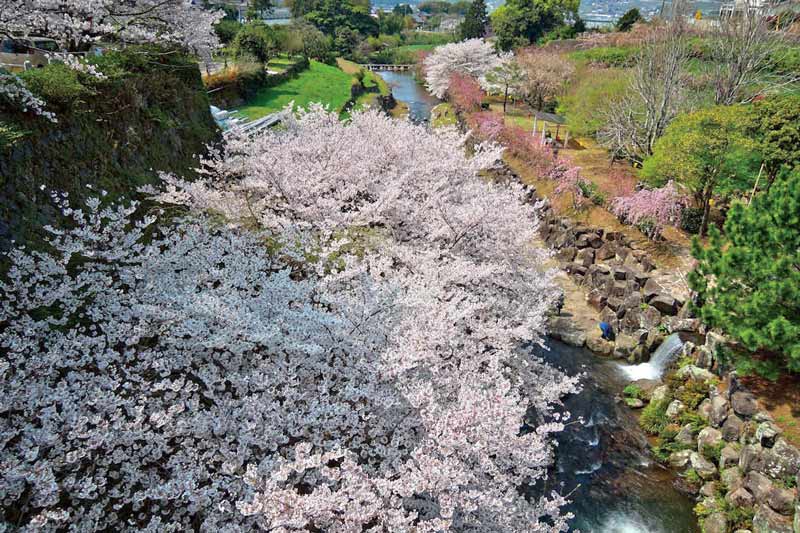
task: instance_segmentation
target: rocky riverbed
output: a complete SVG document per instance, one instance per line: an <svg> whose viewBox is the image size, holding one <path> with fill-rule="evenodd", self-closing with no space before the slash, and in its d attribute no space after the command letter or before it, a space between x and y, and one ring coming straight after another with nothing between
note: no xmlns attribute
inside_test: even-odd
<svg viewBox="0 0 800 533"><path fill-rule="evenodd" d="M568 218L558 217L546 203L541 212L540 234L544 244L554 251L553 263L561 272L558 278L565 295L563 308L550 318L550 336L578 348L585 347L606 360L620 360L613 367L635 377L635 365L647 364L654 357L661 358L657 372L648 373L648 378L630 382L595 365L580 364L592 374L599 409L605 389L619 388L618 403L638 414L639 425L650 433L651 455L642 455L640 469L647 472L652 462L671 469L660 478L646 475L637 479L630 464L610 470L605 461L594 461L598 472L614 471L613 480L589 482L589 487L604 487L598 492L586 496L589 505L574 509L586 531L611 532L652 532L663 526L645 522L640 513L618 515L611 526L591 512L601 495L615 494L613 487L628 487L638 495L647 494L653 483L674 485L693 500L695 513L704 533L800 533L800 451L781 436L781 431L751 392L743 388L735 372L726 372L718 357L720 348L728 342L720 334L709 332L691 312L688 289L679 274L659 270L653 260L622 234L577 224ZM680 515L680 501L665 492L652 505ZM611 342L600 338L599 321L610 323L616 336ZM623 423L624 415L615 414L615 425L630 439L637 431ZM571 449L559 457L591 457L593 453L584 446L583 451ZM587 471L559 463L561 476L569 467L576 470L573 487ZM692 531L693 525L670 525L662 531ZM518 179L509 168L504 170L506 177ZM529 189L530 201L537 201L535 190ZM581 361L577 351L571 358ZM670 353L664 354L665 340Z"/></svg>

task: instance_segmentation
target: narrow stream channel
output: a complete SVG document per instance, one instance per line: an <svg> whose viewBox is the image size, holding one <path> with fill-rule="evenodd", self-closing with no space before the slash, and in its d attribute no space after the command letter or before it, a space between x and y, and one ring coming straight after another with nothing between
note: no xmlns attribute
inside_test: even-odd
<svg viewBox="0 0 800 533"><path fill-rule="evenodd" d="M413 72L407 71L379 71L378 73L387 83L391 87L392 93L395 99L408 105L409 109L409 117L411 121L416 123L427 122L430 118L432 109L442 101L429 94L422 85L418 83Z"/></svg>
<svg viewBox="0 0 800 533"><path fill-rule="evenodd" d="M632 411L614 399L628 382L617 364L600 358L584 349L577 349L556 341L549 341L550 350L534 349L535 354L571 375L585 374L582 392L566 399L565 404L574 421L581 416L586 423L569 425L558 439L557 459L553 474L546 488L565 494L574 491L571 497L572 503L566 510L576 515L572 527L586 533L699 533L693 510L693 501L673 487L673 474L656 463L646 452L647 441Z"/></svg>

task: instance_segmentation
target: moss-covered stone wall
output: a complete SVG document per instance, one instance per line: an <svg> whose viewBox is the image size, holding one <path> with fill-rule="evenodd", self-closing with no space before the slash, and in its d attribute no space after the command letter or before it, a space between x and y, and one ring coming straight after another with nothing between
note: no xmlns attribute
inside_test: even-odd
<svg viewBox="0 0 800 533"><path fill-rule="evenodd" d="M93 60L107 78L100 80L57 64L20 74L27 86L46 101L48 110L55 112L58 123L20 111L8 102L0 101L0 141L0 249L7 249L12 241L33 243L42 237L42 225L58 223L59 214L50 200L50 191L68 192L74 206L88 195L104 190L113 196L132 197L139 186L158 182L157 171L191 175L207 145L218 141L220 133L210 113L208 97L197 64L179 51L129 48Z"/></svg>

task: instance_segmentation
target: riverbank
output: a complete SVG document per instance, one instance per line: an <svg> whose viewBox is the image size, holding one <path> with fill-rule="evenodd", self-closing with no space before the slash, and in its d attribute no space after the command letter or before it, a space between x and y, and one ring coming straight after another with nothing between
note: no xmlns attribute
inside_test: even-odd
<svg viewBox="0 0 800 533"><path fill-rule="evenodd" d="M800 529L800 505L797 488L800 478L800 451L787 440L771 415L759 406L758 398L745 388L735 372L728 372L719 354L728 342L721 336L707 330L693 315L687 303L665 286L671 277L668 272L660 273L653 261L620 233L581 225L556 215L546 202L542 210L540 232L544 245L555 251L551 261L560 272L557 279L565 294L563 309L550 319L550 335L578 348L585 346L628 377L617 384L621 401L633 410L641 409L638 424L651 435L650 443L654 457L673 471L665 480L696 500L694 511L704 532L797 533ZM617 334L612 342L600 338L599 321L610 323ZM615 378L599 374L594 381L613 383ZM509 166L503 173L513 179L521 179ZM649 527L631 526L632 531L653 531ZM536 198L535 188L528 191L532 200Z"/></svg>

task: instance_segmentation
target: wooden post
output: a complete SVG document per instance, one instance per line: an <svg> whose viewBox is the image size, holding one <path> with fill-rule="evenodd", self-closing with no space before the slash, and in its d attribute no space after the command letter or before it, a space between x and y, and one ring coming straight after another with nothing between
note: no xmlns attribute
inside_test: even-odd
<svg viewBox="0 0 800 533"><path fill-rule="evenodd" d="M558 136L560 129L560 124L557 124L557 127L556 132L554 137L554 141L556 141L558 140Z"/></svg>
<svg viewBox="0 0 800 533"><path fill-rule="evenodd" d="M565 128L565 135L564 148L566 148L568 147L569 135L569 129L567 128Z"/></svg>
<svg viewBox="0 0 800 533"><path fill-rule="evenodd" d="M542 124L541 143L542 144L544 144L546 139L546 128L547 124L546 121L543 120Z"/></svg>
<svg viewBox="0 0 800 533"><path fill-rule="evenodd" d="M537 117L534 113L533 122L533 135L535 136L537 132Z"/></svg>

